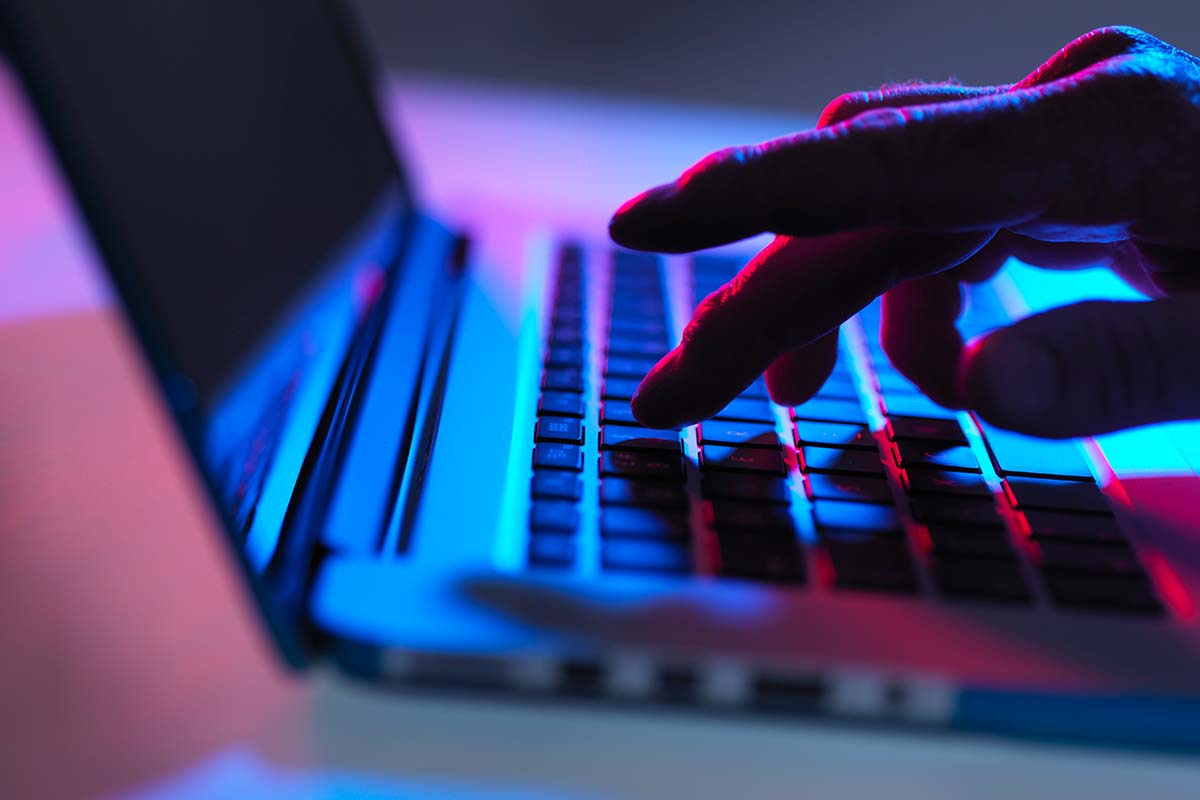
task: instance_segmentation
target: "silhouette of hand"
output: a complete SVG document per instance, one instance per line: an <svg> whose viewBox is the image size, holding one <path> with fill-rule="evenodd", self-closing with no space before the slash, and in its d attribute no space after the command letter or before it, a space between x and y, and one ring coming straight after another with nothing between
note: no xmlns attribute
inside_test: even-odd
<svg viewBox="0 0 1200 800"><path fill-rule="evenodd" d="M626 202L610 223L613 240L634 249L686 252L769 232L779 235L732 282L702 302L678 347L647 376L633 401L634 414L647 426L662 428L701 420L717 411L765 370L772 395L783 404L802 403L824 383L836 357L837 325L883 294L883 344L896 367L942 405L971 408L993 424L1041 436L1082 436L1155 421L1200 416L1200 364L1191 346L1200 328L1200 208L1200 60L1133 28L1104 28L1076 40L1017 84L975 88L952 85L917 85L843 96L826 108L816 129L754 146L731 148L712 154L672 181ZM1050 269L1107 263L1152 302L1085 302L1030 317L966 346L954 323L961 311L961 282L984 280L1011 255Z"/></svg>

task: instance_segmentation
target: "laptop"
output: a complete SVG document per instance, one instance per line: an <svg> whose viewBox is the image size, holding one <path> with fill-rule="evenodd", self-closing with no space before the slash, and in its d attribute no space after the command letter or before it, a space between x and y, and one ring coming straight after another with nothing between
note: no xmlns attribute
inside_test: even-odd
<svg viewBox="0 0 1200 800"><path fill-rule="evenodd" d="M525 257L498 264L480 257L492 228L469 237L424 214L379 115L354 20L334 4L312 0L68 3L63 0L2 0L0 37L17 68L134 330L281 658L298 669L326 665L378 684L653 707L667 705L739 714L818 715L881 723L1175 747L1200 746L1200 537L1200 436L1193 425L1156 426L1085 441L1044 441L1018 436L933 404L890 366L879 345L877 304L845 322L837 369L813 399L793 409L776 405L759 380L710 421L678 431L644 430L630 414L629 399L640 378L677 340L696 302L731 278L745 260L724 252L669 259L614 249L602 232L568 237L504 230L526 241ZM1013 266L973 292L965 328L978 333L1067 296L1074 286L1119 294L1124 288Z"/></svg>

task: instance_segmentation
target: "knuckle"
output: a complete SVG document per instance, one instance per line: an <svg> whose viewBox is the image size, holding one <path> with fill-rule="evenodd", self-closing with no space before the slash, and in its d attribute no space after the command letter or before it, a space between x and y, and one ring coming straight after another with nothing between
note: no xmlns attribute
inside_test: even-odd
<svg viewBox="0 0 1200 800"><path fill-rule="evenodd" d="M680 188L689 187L694 187L735 166L746 163L751 159L750 148L743 146L731 146L712 152L683 172L678 181Z"/></svg>
<svg viewBox="0 0 1200 800"><path fill-rule="evenodd" d="M864 91L843 94L837 97L826 105L819 117L817 127L827 127L850 119L861 112L870 108L872 101L871 94Z"/></svg>
<svg viewBox="0 0 1200 800"><path fill-rule="evenodd" d="M682 334L682 341L685 345L702 348L710 337L706 335L711 325L711 321L719 316L732 290L728 284L708 295L699 303L691 319L686 326Z"/></svg>
<svg viewBox="0 0 1200 800"><path fill-rule="evenodd" d="M1162 45L1159 40L1142 30L1132 26L1117 25L1098 28L1091 31L1079 39L1080 42L1101 43L1109 47L1128 52L1148 45Z"/></svg>
<svg viewBox="0 0 1200 800"><path fill-rule="evenodd" d="M860 164L862 171L873 175L875 179L863 192L870 192L869 200L899 225L920 224L912 215L920 209L918 204L907 203L903 200L915 193L922 168L937 163L936 155L945 143L941 141L936 126L924 124L936 116L937 110L917 108L878 108L860 114L847 124L846 135L856 137L860 144ZM914 134L924 131L924 135L907 135L904 129L914 129Z"/></svg>
<svg viewBox="0 0 1200 800"><path fill-rule="evenodd" d="M747 268L728 283L707 296L701 301L682 334L682 341L685 346L701 352L705 357L719 360L744 358L760 352L777 352L787 348L791 342L793 329L792 320L785 303L779 302L780 297L764 297L762 293L753 289L752 269Z"/></svg>

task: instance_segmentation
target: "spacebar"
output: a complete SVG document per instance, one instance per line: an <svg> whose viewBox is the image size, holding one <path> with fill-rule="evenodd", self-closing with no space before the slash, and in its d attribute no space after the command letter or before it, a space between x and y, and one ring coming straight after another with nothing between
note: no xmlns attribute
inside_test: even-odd
<svg viewBox="0 0 1200 800"><path fill-rule="evenodd" d="M1071 440L1052 440L1030 437L999 429L982 422L976 418L982 430L997 471L1001 475L1048 477L1091 481L1095 479L1079 443Z"/></svg>

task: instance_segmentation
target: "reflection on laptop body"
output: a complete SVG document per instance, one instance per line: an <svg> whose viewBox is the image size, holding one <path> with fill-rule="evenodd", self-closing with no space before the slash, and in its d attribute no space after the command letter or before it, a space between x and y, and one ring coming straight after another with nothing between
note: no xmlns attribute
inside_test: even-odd
<svg viewBox="0 0 1200 800"><path fill-rule="evenodd" d="M842 715L866 719L1180 746L1200 745L1200 726L1186 724L1200 683L1200 525L1200 438L1191 426L1160 426L1085 442L1030 441L936 406L889 366L878 345L878 307L870 306L843 327L839 365L817 396L798 408L780 408L758 381L709 422L680 431L644 430L631 417L628 401L641 376L675 343L696 301L731 277L741 262L721 254L666 260L611 249L602 239L559 241L530 233L524 262L497 264L471 257L466 241L419 212L379 122L343 16L317 0L168 4L134 0L80 7L57 0L4 0L0 26L93 235L282 653L295 666L326 660L365 679L737 709ZM1055 293L1054 281L1013 270L973 294L967 328L993 328Z"/></svg>

